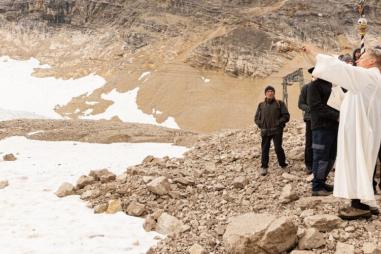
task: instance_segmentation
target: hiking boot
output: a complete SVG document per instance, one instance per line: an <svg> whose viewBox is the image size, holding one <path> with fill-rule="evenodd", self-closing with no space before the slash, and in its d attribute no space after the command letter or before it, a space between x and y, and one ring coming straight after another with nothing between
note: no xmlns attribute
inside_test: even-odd
<svg viewBox="0 0 381 254"><path fill-rule="evenodd" d="M312 196L328 196L332 194L333 193L324 189L322 190L316 191L312 191Z"/></svg>
<svg viewBox="0 0 381 254"><path fill-rule="evenodd" d="M363 219L361 218L367 219L371 217L372 215L370 211L371 210L365 210L352 207L347 207L349 208L344 208L339 210L339 214L338 216L342 219L346 220L350 220Z"/></svg>
<svg viewBox="0 0 381 254"><path fill-rule="evenodd" d="M267 174L268 172L268 168L263 168L262 166L260 173L262 176L268 175Z"/></svg>
<svg viewBox="0 0 381 254"><path fill-rule="evenodd" d="M334 186L335 185L325 184L324 189L329 192L333 192Z"/></svg>

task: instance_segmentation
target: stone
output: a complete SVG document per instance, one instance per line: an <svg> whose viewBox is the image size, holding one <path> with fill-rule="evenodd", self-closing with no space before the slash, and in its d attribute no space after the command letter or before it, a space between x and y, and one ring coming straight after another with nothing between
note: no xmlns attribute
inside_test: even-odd
<svg viewBox="0 0 381 254"><path fill-rule="evenodd" d="M318 205L322 203L322 200L320 198L314 197L303 197L296 201L295 203L296 207L298 207L304 210L305 209L312 209L316 207Z"/></svg>
<svg viewBox="0 0 381 254"><path fill-rule="evenodd" d="M95 190L90 189L85 191L81 194L80 198L85 200L89 199L93 199L98 197L102 194L100 190L98 189L93 189Z"/></svg>
<svg viewBox="0 0 381 254"><path fill-rule="evenodd" d="M300 160L300 161L304 160L304 147L297 147L293 149L287 153L287 157L292 160Z"/></svg>
<svg viewBox="0 0 381 254"><path fill-rule="evenodd" d="M354 226L347 226L349 227L345 227L345 231L350 233L355 231L356 230Z"/></svg>
<svg viewBox="0 0 381 254"><path fill-rule="evenodd" d="M0 183L0 189L3 189L7 187L8 185L9 187L9 182L6 180L1 180Z"/></svg>
<svg viewBox="0 0 381 254"><path fill-rule="evenodd" d="M309 227L313 227L317 229L322 232L328 232L338 227L342 222L342 221L338 216L332 215L315 215L307 217L304 220L305 225Z"/></svg>
<svg viewBox="0 0 381 254"><path fill-rule="evenodd" d="M15 154L9 153L11 154L6 154L3 156L3 160L6 161L14 161L18 159L13 155Z"/></svg>
<svg viewBox="0 0 381 254"><path fill-rule="evenodd" d="M281 253L288 250L296 244L297 238L297 227L290 218L286 217L280 217L271 223L260 242L261 247L269 253Z"/></svg>
<svg viewBox="0 0 381 254"><path fill-rule="evenodd" d="M283 178L291 181L295 180L299 180L299 177L289 173L283 173L282 176Z"/></svg>
<svg viewBox="0 0 381 254"><path fill-rule="evenodd" d="M323 234L318 231L317 229L313 228L308 228L305 232L304 236L300 239L298 245L299 249L304 250L310 250L318 248L324 245L325 245L325 240Z"/></svg>
<svg viewBox="0 0 381 254"><path fill-rule="evenodd" d="M294 251L290 252L290 254L313 254L316 253L312 251L298 250L292 250Z"/></svg>
<svg viewBox="0 0 381 254"><path fill-rule="evenodd" d="M363 253L366 254L381 254L381 247L377 246L377 244L368 242L366 244L365 242L363 246L362 250L363 248Z"/></svg>
<svg viewBox="0 0 381 254"><path fill-rule="evenodd" d="M119 199L117 200L111 200L108 202L108 206L106 212L106 213L111 214L118 213L116 212L122 211L122 204L120 200Z"/></svg>
<svg viewBox="0 0 381 254"><path fill-rule="evenodd" d="M153 215L151 215L151 214L147 216L144 222L143 227L145 231L149 232L155 229L156 227L156 222L157 224L156 220Z"/></svg>
<svg viewBox="0 0 381 254"><path fill-rule="evenodd" d="M335 254L353 254L355 253L355 249L353 245L347 244L341 242L337 242Z"/></svg>
<svg viewBox="0 0 381 254"><path fill-rule="evenodd" d="M298 195L295 190L292 184L287 184L282 190L280 197L280 201L282 204L286 204L296 200L299 198Z"/></svg>
<svg viewBox="0 0 381 254"><path fill-rule="evenodd" d="M225 188L225 186L223 184L219 183L218 183L214 185L214 190L219 191L226 189Z"/></svg>
<svg viewBox="0 0 381 254"><path fill-rule="evenodd" d="M198 244L196 244L192 245L189 249L189 254L207 254L207 252L202 246Z"/></svg>
<svg viewBox="0 0 381 254"><path fill-rule="evenodd" d="M122 173L124 174L119 175L116 177L116 181L123 183L125 183L127 181L128 177L129 177L127 173Z"/></svg>
<svg viewBox="0 0 381 254"><path fill-rule="evenodd" d="M134 201L130 203L127 208L127 214L134 216L142 216L144 214L145 210L145 205L135 201Z"/></svg>
<svg viewBox="0 0 381 254"><path fill-rule="evenodd" d="M94 207L94 213L102 213L106 212L107 208L108 208L108 204L106 203L101 203L103 204L99 204Z"/></svg>
<svg viewBox="0 0 381 254"><path fill-rule="evenodd" d="M114 180L116 179L116 175L112 173L106 169L102 169L100 170L91 170L89 175L95 178L95 180L100 181L103 183L109 182Z"/></svg>
<svg viewBox="0 0 381 254"><path fill-rule="evenodd" d="M248 183L248 181L246 177L242 176L240 176L236 177L233 181L233 187L237 189L243 189Z"/></svg>
<svg viewBox="0 0 381 254"><path fill-rule="evenodd" d="M164 212L160 216L157 220L156 226L155 230L159 233L164 234L176 233L183 232L185 229L185 227L183 223L175 217L169 214Z"/></svg>
<svg viewBox="0 0 381 254"><path fill-rule="evenodd" d="M155 157L151 155L147 156L146 156L142 162L144 164L152 162L155 160Z"/></svg>
<svg viewBox="0 0 381 254"><path fill-rule="evenodd" d="M312 209L306 209L308 210L304 210L300 215L301 218L305 218L311 216L315 215L314 214L314 210Z"/></svg>
<svg viewBox="0 0 381 254"><path fill-rule="evenodd" d="M75 193L75 189L73 185L69 183L65 182L58 188L58 189L55 193L57 197L63 197L76 194Z"/></svg>
<svg viewBox="0 0 381 254"><path fill-rule="evenodd" d="M175 183L176 183L186 186L190 185L193 186L195 185L195 180L194 182L193 178L189 177L180 177L182 178L177 178L172 181Z"/></svg>
<svg viewBox="0 0 381 254"><path fill-rule="evenodd" d="M90 185L94 183L95 182L95 178L91 176L86 176L84 175L80 177L77 181L77 186L76 184L77 189L81 189L88 185Z"/></svg>
<svg viewBox="0 0 381 254"><path fill-rule="evenodd" d="M249 213L234 217L229 219L229 223L223 236L224 245L228 253L242 254L259 253L257 254L274 253L280 253L289 249L295 245L297 229L290 219L286 217L277 218L276 216L267 214L261 214Z"/></svg>
<svg viewBox="0 0 381 254"><path fill-rule="evenodd" d="M163 176L156 178L147 184L147 187L149 191L155 194L159 195L163 195L168 194L171 189L170 185L167 178Z"/></svg>
<svg viewBox="0 0 381 254"><path fill-rule="evenodd" d="M146 183L146 184L153 180L154 179L156 178L153 176L143 176L142 178L144 183Z"/></svg>

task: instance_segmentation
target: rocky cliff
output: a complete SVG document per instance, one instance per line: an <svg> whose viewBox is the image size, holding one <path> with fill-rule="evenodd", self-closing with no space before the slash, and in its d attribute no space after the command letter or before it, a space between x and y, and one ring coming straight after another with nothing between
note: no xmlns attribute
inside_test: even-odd
<svg viewBox="0 0 381 254"><path fill-rule="evenodd" d="M304 41L312 43L324 48L338 50L342 47L340 43L344 38L350 42L356 39L355 26L358 15L355 10L355 1L333 0L323 1L316 1L290 0L286 1L268 0L257 1L249 0L213 0L205 1L187 0L137 1L115 0L5 0L0 3L0 11L2 18L2 25L6 22L15 22L25 26L31 26L38 23L43 23L51 27L66 26L76 29L95 29L99 27L112 27L123 32L124 47L125 51L134 52L139 48L148 47L162 39L174 37L185 37L224 27L223 32L194 44L188 53L186 61L193 67L217 70L222 70L236 76L250 76L264 77L279 69L284 59L290 58L289 51L299 51ZM375 14L381 12L381 2L376 0L370 0L367 13L370 23L370 36L376 36L381 28L381 23Z"/></svg>
<svg viewBox="0 0 381 254"><path fill-rule="evenodd" d="M174 117L181 128L199 132L208 132L226 128L240 128L252 125L252 118L258 102L263 99L263 85L274 84L277 91L281 90L282 77L300 68L308 68L314 63L313 58L304 51L305 47L332 53L349 53L360 44L356 29L358 15L355 9L357 1L333 0L322 1L284 0L210 0L206 1L186 0L113 0L2 0L0 4L0 54L23 59L33 57L53 67L49 69L36 69L35 76L42 77L51 76L65 78L74 78L96 73L106 79L107 84L89 95L74 98L69 104L57 107L56 112L74 119L79 118L90 108L95 115L105 111L111 102L103 99L101 95L109 93L114 89L123 92L139 87L137 102L141 110L148 114L159 109L163 114L155 116L158 122L164 121L168 116ZM369 0L367 14L369 22L368 45L375 42L380 43L381 23L376 15L381 12L381 1ZM289 108L293 118L302 118L296 104L299 90L289 87ZM86 104L85 100L98 101L97 107ZM138 79L146 71L151 75L143 80ZM278 98L282 98L281 92L277 92Z"/></svg>

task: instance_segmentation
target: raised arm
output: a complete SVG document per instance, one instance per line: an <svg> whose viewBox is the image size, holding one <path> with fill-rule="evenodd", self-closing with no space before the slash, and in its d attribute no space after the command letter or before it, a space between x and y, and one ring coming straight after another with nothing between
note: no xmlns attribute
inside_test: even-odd
<svg viewBox="0 0 381 254"><path fill-rule="evenodd" d="M356 67L345 63L341 61L334 57L322 54L318 54L316 57L317 62L313 73L311 74L314 76L340 86L354 93L358 93L368 85L377 83L377 76L374 70L360 67Z"/></svg>

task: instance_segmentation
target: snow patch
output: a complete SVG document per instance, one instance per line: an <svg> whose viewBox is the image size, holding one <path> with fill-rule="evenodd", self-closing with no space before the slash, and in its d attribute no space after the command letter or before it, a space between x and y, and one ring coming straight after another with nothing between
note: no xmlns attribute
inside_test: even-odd
<svg viewBox="0 0 381 254"><path fill-rule="evenodd" d="M143 73L142 73L140 77L137 79L140 81L144 79L145 80L147 79L145 78L151 74L152 73L148 71Z"/></svg>
<svg viewBox="0 0 381 254"><path fill-rule="evenodd" d="M132 90L125 93L120 93L113 89L110 93L106 94L102 94L102 99L109 100L113 101L113 103L105 112L100 114L82 117L80 118L86 119L97 120L104 119L109 120L115 116L117 116L124 122L132 122L148 124L152 124L170 128L179 129L179 127L173 117L168 117L166 121L160 124L158 124L155 118L151 115L146 114L141 111L138 107L136 103L137 94L140 88L136 88Z"/></svg>
<svg viewBox="0 0 381 254"><path fill-rule="evenodd" d="M40 131L36 131L28 133L27 135L30 136L40 133L41 133L45 132L42 130L38 130Z"/></svg>
<svg viewBox="0 0 381 254"><path fill-rule="evenodd" d="M210 82L210 79L203 77L200 78L206 83Z"/></svg>
<svg viewBox="0 0 381 254"><path fill-rule="evenodd" d="M17 161L0 161L1 178L9 181L9 186L0 192L1 229L0 238L1 253L14 253L45 254L62 253L101 254L107 253L120 254L136 254L144 253L157 242L153 238L159 234L152 232L145 232L143 228L143 219L126 215L120 212L114 215L102 214L94 214L78 196L70 196L63 198L57 198L54 193L63 182L75 183L81 175L88 174L89 170L107 168L117 174L124 172L127 167L139 163L148 155L153 155L157 157L170 156L181 156L187 148L165 144L152 143L132 144L126 143L104 144L94 144L68 141L56 142L29 140L23 137L11 137L0 141L0 151L7 153L18 152ZM134 244L138 239L139 245Z"/></svg>
<svg viewBox="0 0 381 254"><path fill-rule="evenodd" d="M105 80L101 77L93 74L77 79L62 80L51 77L44 78L40 78L32 76L35 68L48 68L48 65L40 65L39 61L33 58L25 61L15 60L4 56L0 58L0 108L13 113L5 115L1 114L1 119L4 120L14 119L16 112L28 112L29 118L43 118L41 116L48 118L59 119L63 119L60 115L54 111L55 107L67 104L74 97L84 94L90 94L96 89L101 87L105 84Z"/></svg>

